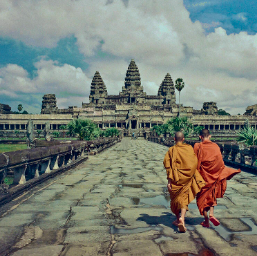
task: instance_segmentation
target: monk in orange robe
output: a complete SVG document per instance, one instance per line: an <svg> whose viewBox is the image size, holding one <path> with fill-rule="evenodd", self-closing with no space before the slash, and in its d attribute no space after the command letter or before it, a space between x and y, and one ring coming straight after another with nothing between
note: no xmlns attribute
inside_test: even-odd
<svg viewBox="0 0 257 256"><path fill-rule="evenodd" d="M217 204L217 198L222 198L225 192L227 184L227 180L231 179L234 175L242 171L226 167L223 160L219 146L215 142L210 141L211 136L208 129L203 129L200 133L199 139L203 142L194 144L194 151L197 156L198 160L198 166L197 168L204 179L206 184L201 191L197 196L197 204L201 215L203 215L205 219L201 224L204 227L210 227L209 222L210 220L217 227L220 223L214 216L214 208ZM209 211L209 218L208 215L208 210Z"/></svg>
<svg viewBox="0 0 257 256"><path fill-rule="evenodd" d="M185 221L185 215L188 208L189 203L194 199L196 195L205 185L204 181L197 169L197 158L191 145L183 144L184 138L184 134L181 132L177 132L174 139L176 144L175 146L169 148L168 152L166 154L163 162L167 172L168 185L167 185L171 200L171 211L175 214L177 219L172 223L178 227L180 232L186 232Z"/></svg>

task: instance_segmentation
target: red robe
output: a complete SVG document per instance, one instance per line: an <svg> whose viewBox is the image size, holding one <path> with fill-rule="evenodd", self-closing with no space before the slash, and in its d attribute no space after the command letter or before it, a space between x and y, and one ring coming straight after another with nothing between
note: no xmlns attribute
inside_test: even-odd
<svg viewBox="0 0 257 256"><path fill-rule="evenodd" d="M196 143L194 146L194 150L196 155L198 159L198 166L197 168L205 181L207 185L205 185L197 196L197 204L201 215L203 215L203 210L208 207L217 205L217 198L222 198L226 190L227 182L225 181L232 178L236 174L241 172L240 168L238 170L226 167L223 160L220 150L219 146L215 143L214 143L209 140L205 141L200 143Z"/></svg>

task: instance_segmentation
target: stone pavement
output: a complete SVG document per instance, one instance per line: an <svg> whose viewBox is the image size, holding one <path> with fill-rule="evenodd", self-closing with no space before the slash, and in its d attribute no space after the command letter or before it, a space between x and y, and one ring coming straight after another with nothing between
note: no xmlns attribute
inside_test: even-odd
<svg viewBox="0 0 257 256"><path fill-rule="evenodd" d="M205 256L220 255L224 256L251 255L257 255L257 176L243 172L228 182L228 187L224 198L218 201L219 206L215 208L216 216L221 220L221 225L208 229L201 226L202 217L200 217L195 201L190 205L186 220L186 225L189 230L185 233L178 233L176 227L171 224L174 218L169 209L169 197L166 190L166 172L163 167L162 163L167 147L143 140L133 140L125 138L113 147L95 156L90 156L89 160L73 170L36 189L30 194L16 200L5 212L1 211L0 226L0 255L27 256L47 255L52 256L93 256L98 255L129 256L149 256L174 255L187 256L198 255Z"/></svg>

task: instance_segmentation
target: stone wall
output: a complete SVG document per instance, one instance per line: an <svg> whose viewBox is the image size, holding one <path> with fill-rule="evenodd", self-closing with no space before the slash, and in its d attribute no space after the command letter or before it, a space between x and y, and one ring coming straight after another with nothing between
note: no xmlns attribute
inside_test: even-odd
<svg viewBox="0 0 257 256"><path fill-rule="evenodd" d="M3 199L1 193L7 193L7 199L5 196L4 200L8 200L8 196L13 197L13 192L18 193L14 187L18 184L18 188L27 189L37 184L41 181L52 177L56 174L62 172L87 159L87 154L96 154L120 141L118 137L112 138L105 138L92 141L76 141L63 143L58 145L49 145L42 147L11 152L1 153L0 156L0 183L3 186L0 186L0 204ZM10 189L3 185L3 181L7 177L13 177L13 184Z"/></svg>

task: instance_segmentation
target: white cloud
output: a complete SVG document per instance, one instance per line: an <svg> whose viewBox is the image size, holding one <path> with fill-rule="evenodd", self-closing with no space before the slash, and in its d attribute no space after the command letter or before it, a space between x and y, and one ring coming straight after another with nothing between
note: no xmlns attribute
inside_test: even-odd
<svg viewBox="0 0 257 256"><path fill-rule="evenodd" d="M140 70L143 85L149 94L157 94L158 87L168 71L174 80L178 77L183 77L192 89L191 93L202 88L207 92L199 98L194 97L190 94L186 96L186 89L182 94L186 103L194 104L190 97L199 103L208 100L221 102L221 107L224 98L224 107L228 108L230 103L239 106L231 95L241 95L240 101L243 109L249 104L248 98L244 97L246 91L256 88L257 75L256 71L257 61L257 35L249 35L244 32L228 35L224 29L217 27L219 23L203 24L197 21L192 22L182 0L165 1L141 0L130 0L126 5L120 0L109 1L103 0L96 1L92 0L57 0L53 1L39 0L1 0L0 7L0 36L14 38L33 46L54 47L61 38L74 35L80 50L90 62L85 76L81 69L66 64L60 67L57 63L43 59L35 65L38 70L38 76L31 80L25 70L20 67L11 64L4 68L0 69L0 85L2 90L27 93L31 92L65 94L67 98L77 96L73 94L88 96L92 77L97 69L100 72L106 84L109 94L118 94L124 84L125 75L130 59L134 58ZM100 50L111 56L103 61L95 58L95 53ZM233 19L240 19L244 21L248 17L244 12L236 15ZM204 30L207 26L216 28L214 32L206 35ZM194 7L209 5L209 1L202 1ZM68 104L63 95L62 105ZM246 100L243 105L242 99Z"/></svg>
<svg viewBox="0 0 257 256"><path fill-rule="evenodd" d="M30 104L32 99L37 101L36 105L38 112L40 111L39 107L41 104L42 95L51 93L56 94L58 106L60 100L60 108L67 108L68 106L75 105L81 106L82 101L86 102L89 94L91 81L80 68L76 68L73 66L66 64L62 66L58 66L58 62L43 59L34 64L37 68L37 76L33 78L30 78L26 70L19 66L10 64L5 67L0 69L0 91L2 96L5 95L7 100L14 101L12 108L15 109L18 101L25 102L26 110L32 109L31 112L36 110ZM67 105L62 104L67 102ZM36 99L33 99L35 95Z"/></svg>

